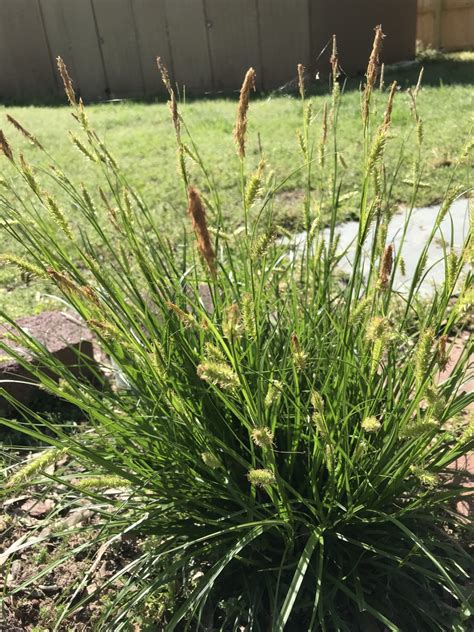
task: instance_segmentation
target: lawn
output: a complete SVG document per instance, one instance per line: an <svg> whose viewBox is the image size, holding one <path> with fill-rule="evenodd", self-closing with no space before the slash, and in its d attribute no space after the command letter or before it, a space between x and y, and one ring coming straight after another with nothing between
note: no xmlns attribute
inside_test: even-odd
<svg viewBox="0 0 474 632"><path fill-rule="evenodd" d="M174 239L179 232L186 213L184 192L177 175L176 147L170 129L169 111L166 104L122 101L88 106L88 112L91 122L148 204L162 217L163 229ZM417 205L429 205L441 199L452 176L452 163L472 132L474 97L471 81L474 74L474 53L444 56L440 61L425 61L424 86L418 98L419 113L424 121L425 149L424 153L425 171ZM302 162L296 134L301 124L301 104L295 93L277 92L254 97L251 105L248 152L250 164L257 164L262 149L269 171L274 171L278 181L289 175L277 199L276 212L281 224L289 226L299 225L302 218L301 204L304 175L298 169ZM234 175L239 170L232 135L236 106L235 96L224 98L208 98L182 103L181 112L221 192L224 214L235 227L241 220L240 187ZM6 128L5 114L11 114L36 135L61 167L78 182L84 182L94 194L101 183L94 168L67 139L68 130L75 127L68 106L0 106L1 127ZM410 181L415 148L413 120L406 88L416 83L422 62L392 68L386 72L386 84L396 78L401 88L395 103L393 119L396 137L391 141L386 157L389 171L395 169L401 144L405 143L405 159L393 195L394 203L407 203L411 192ZM339 148L341 155L341 168L344 172L341 216L350 217L356 214L362 161L359 78L347 82L339 124ZM37 281L31 284L10 266L0 270L0 305L14 316L40 311L52 303L41 294L46 287ZM33 148L16 132L8 129L8 135L13 146L23 151L32 164L48 168L50 160ZM325 80L313 84L313 110L318 118L328 97ZM472 164L466 164L456 177L460 182L469 184L469 174ZM9 252L12 247L8 237L0 233L0 252ZM383 110L387 94L377 93L378 110ZM206 187L196 168L196 183L205 193ZM9 166L3 159L2 177L10 177ZM74 221L74 209L65 205L64 212ZM316 148L320 139L317 135L314 140Z"/></svg>

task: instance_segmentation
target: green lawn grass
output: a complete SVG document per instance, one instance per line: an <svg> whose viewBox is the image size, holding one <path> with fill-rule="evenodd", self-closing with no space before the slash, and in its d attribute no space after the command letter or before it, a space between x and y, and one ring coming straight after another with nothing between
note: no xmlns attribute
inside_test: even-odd
<svg viewBox="0 0 474 632"><path fill-rule="evenodd" d="M184 191L177 174L176 145L170 124L168 106L164 103L142 103L125 101L88 106L89 119L117 159L130 181L140 192L149 205L162 216L163 228L173 239L186 219ZM426 64L423 90L418 99L420 115L424 121L425 145L425 185L420 192L418 206L434 203L441 198L452 175L452 163L472 132L474 104L474 91L470 82L474 76L474 54L464 53ZM280 221L288 226L300 225L302 217L301 193L304 175L296 170L302 161L296 135L301 125L301 105L296 95L277 91L253 99L250 111L248 154L250 168L259 161L261 147L270 169L281 179L293 173L284 186L275 210ZM232 135L236 106L235 97L192 100L181 105L181 112L221 192L224 214L229 220L229 227L239 224L242 218L239 202L239 166ZM65 171L94 191L98 186L97 171L67 140L68 131L75 126L67 106L0 106L0 127L6 128L5 114L10 113L35 134ZM413 123L406 88L416 82L421 62L392 69L386 73L386 83L396 78L401 88L395 102L393 120L393 138L387 153L389 170L395 168L401 144L406 142L406 156L394 192L394 202L403 204L409 201L412 164L415 148ZM353 216L357 208L357 186L362 168L360 98L357 79L347 83L339 127L339 147L344 163L342 218ZM51 303L42 294L46 286L38 282L26 283L12 267L4 267L0 272L0 305L14 316L41 310ZM26 141L17 132L7 129L12 146L24 152L33 164L48 168L48 161L38 150L28 147ZM324 80L313 86L313 105L315 116L319 117L328 96ZM455 176L462 184L469 184L469 171L473 164L468 164ZM10 239L0 231L0 252L8 252L12 248ZM2 159L2 177L11 177L7 161ZM386 95L378 93L378 110L383 111ZM205 190L205 185L196 168L196 184ZM318 145L320 128L316 119L314 142ZM74 223L74 209L65 207L64 211Z"/></svg>

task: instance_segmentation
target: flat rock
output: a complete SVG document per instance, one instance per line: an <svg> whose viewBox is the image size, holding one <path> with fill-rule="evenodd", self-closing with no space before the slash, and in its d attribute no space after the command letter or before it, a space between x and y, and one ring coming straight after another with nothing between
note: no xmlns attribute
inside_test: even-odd
<svg viewBox="0 0 474 632"><path fill-rule="evenodd" d="M20 508L31 516L37 518L42 518L54 508L55 503L51 499L47 499L43 501L31 498L24 503Z"/></svg>
<svg viewBox="0 0 474 632"><path fill-rule="evenodd" d="M17 321L22 330L34 338L76 375L90 376L90 364L94 361L92 335L88 328L74 315L64 312L44 312L38 315L22 318ZM6 351L0 351L0 387L4 389L13 397L22 403L29 403L38 393L38 388L32 383L37 382L32 375L16 358L8 357ZM5 324L0 324L0 341L33 366L38 367L38 362L31 352L19 345L16 341L11 339L17 333L13 326ZM8 407L5 398L0 396L0 410L6 411Z"/></svg>

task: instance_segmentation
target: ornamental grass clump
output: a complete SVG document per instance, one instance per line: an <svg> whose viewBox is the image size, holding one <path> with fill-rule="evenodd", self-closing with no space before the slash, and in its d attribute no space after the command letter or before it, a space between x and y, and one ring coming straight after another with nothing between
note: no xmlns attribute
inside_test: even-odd
<svg viewBox="0 0 474 632"><path fill-rule="evenodd" d="M94 544L111 542L124 534L149 542L132 562L104 582L113 587L96 628L126 630L151 595L172 594L157 611L154 629L173 630L428 630L464 629L469 613L466 520L456 512L456 503L468 493L452 477L449 467L473 447L472 433L462 429L463 414L474 398L463 389L471 374L472 337L455 360L448 360L452 339L472 318L472 269L458 265L449 267L449 282L437 286L428 307L422 309L416 295L425 276L427 246L440 234L436 220L415 273L402 292L394 285L421 177L422 145L415 165L406 165L414 176L412 200L397 248L386 239L393 208L392 185L403 170L404 156L395 175L384 169L384 153L392 111L412 108L414 143L420 143L417 95L375 90L383 33L378 28L362 98L361 139L363 170L359 200L359 226L348 276L337 270L342 256L338 238L339 186L344 168L337 140L343 90L335 41L331 58L333 93L320 111L308 99L303 66L298 68L302 118L301 170L307 181L301 217L309 229L303 242L280 236L274 218L284 177L263 178L263 166L247 165L246 152L254 142L250 98L256 72L248 70L242 89L235 130L237 152L228 157L242 190L242 230L226 234L218 187L200 156L161 61L160 66L170 98L183 190L182 211L174 220L187 223L181 242L173 245L139 193L132 188L103 142L92 128L63 63L58 64L78 129L73 141L104 175L101 190L89 190L57 167L44 174L25 162L2 131L0 141L5 161L33 192L28 200L16 194L16 177L4 181L0 196L3 225L23 251L17 256L3 254L3 264L21 265L50 280L63 302L91 327L104 355L108 378L94 367L94 382L68 369L25 331L17 328L17 337L35 359L34 365L5 344L1 351L15 355L44 390L81 410L85 421L71 431L1 392L17 409L17 420L4 419L2 424L53 447L43 463L64 450L69 459L52 475L34 465L10 474L9 492L41 481L44 490L49 484L73 504L85 501L95 515ZM68 629L68 616L100 596L101 586L66 596L54 629ZM456 256L465 263L472 246L472 227ZM50 178L64 194L52 203L46 184ZM64 224L61 208L74 204L74 221ZM200 170L207 184L199 190L193 185ZM448 200L459 184L454 181L446 193ZM107 492L107 486L119 487L119 496ZM42 138L31 151L44 151ZM439 376L449 362L450 377Z"/></svg>

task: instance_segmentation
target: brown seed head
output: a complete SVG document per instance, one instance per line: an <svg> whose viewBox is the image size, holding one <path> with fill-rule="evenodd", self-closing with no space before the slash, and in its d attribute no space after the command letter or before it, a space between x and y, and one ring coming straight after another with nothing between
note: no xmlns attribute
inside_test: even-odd
<svg viewBox="0 0 474 632"><path fill-rule="evenodd" d="M198 190L193 187L189 187L188 192L188 213L192 220L192 224L196 235L198 247L200 253L208 265L211 274L215 275L216 271L215 261L216 257L212 245L207 225L205 210L200 196Z"/></svg>
<svg viewBox="0 0 474 632"><path fill-rule="evenodd" d="M297 67L298 77L298 83L300 95L303 100L305 97L305 68L303 64L299 63Z"/></svg>
<svg viewBox="0 0 474 632"><path fill-rule="evenodd" d="M47 273L50 277L62 291L75 292L79 289L77 285L66 273L57 271L51 267L47 267Z"/></svg>
<svg viewBox="0 0 474 632"><path fill-rule="evenodd" d="M392 271L393 263L393 257L394 247L392 243L385 248L382 258L381 266L379 276L379 285L380 289L387 289L390 279Z"/></svg>
<svg viewBox="0 0 474 632"><path fill-rule="evenodd" d="M248 121L247 116L249 104L249 95L252 88L255 92L255 80L256 74L254 69L250 68L246 74L241 89L234 135L237 145L238 155L242 160L245 156L245 141Z"/></svg>
<svg viewBox="0 0 474 632"><path fill-rule="evenodd" d="M180 121L177 102L176 98L175 93L172 87L168 71L166 67L162 62L161 57L157 57L156 62L162 78L162 81L169 95L170 99L168 103L171 113L173 124L175 128L176 133L179 139L180 129Z"/></svg>
<svg viewBox="0 0 474 632"><path fill-rule="evenodd" d="M372 51L370 56L366 75L367 83L367 87L371 90L373 89L377 77L379 66L380 53L382 46L382 41L385 36L382 31L382 26L378 25L375 29L375 34Z"/></svg>
<svg viewBox="0 0 474 632"><path fill-rule="evenodd" d="M62 58L59 55L56 60L59 72L64 85L64 89L69 102L71 106L77 107L77 102L71 78L70 77L66 66Z"/></svg>
<svg viewBox="0 0 474 632"><path fill-rule="evenodd" d="M339 63L338 58L337 39L335 34L333 34L332 39L332 53L330 58L330 62L332 69L332 75L334 83L338 79L339 75Z"/></svg>
<svg viewBox="0 0 474 632"><path fill-rule="evenodd" d="M2 153L12 162L14 161L13 154L12 150L4 134L3 130L0 130L0 152Z"/></svg>
<svg viewBox="0 0 474 632"><path fill-rule="evenodd" d="M437 348L437 360L440 368L443 372L446 369L450 362L449 355L447 351L447 346L448 338L445 334L439 338Z"/></svg>
<svg viewBox="0 0 474 632"><path fill-rule="evenodd" d="M43 147L36 137L23 127L14 117L7 113L7 120L26 138L33 144L37 146L38 148L43 149Z"/></svg>
<svg viewBox="0 0 474 632"><path fill-rule="evenodd" d="M382 26L378 25L375 29L375 35L371 54L369 60L366 75L366 84L364 93L363 108L363 116L364 122L368 119L369 109L370 96L376 82L379 66L380 53L382 45L382 41L385 36L382 31Z"/></svg>

